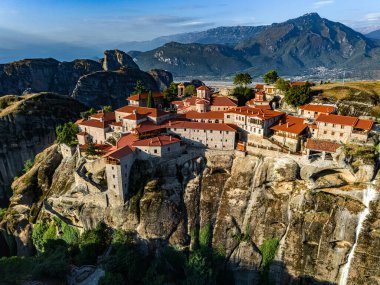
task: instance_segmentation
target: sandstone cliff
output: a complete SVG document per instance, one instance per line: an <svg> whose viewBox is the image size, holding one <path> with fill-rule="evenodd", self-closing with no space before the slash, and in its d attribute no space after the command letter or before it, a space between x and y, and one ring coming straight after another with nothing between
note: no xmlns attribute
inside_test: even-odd
<svg viewBox="0 0 380 285"><path fill-rule="evenodd" d="M107 71L113 71L118 70L123 67L139 69L138 65L135 63L131 57L122 51L115 49L117 50L106 50L104 53L104 59L101 60L102 65L104 70Z"/></svg>
<svg viewBox="0 0 380 285"><path fill-rule="evenodd" d="M10 102L8 107L0 111L0 199L2 206L5 201L5 193L10 189L10 185L14 177L19 174L23 167L25 161L29 159L33 160L36 154L40 152L55 140L55 127L68 121L72 121L78 118L80 112L86 109L84 106L76 101L65 96L49 93L40 93L21 97L15 96L10 96L2 97L1 100L7 100Z"/></svg>
<svg viewBox="0 0 380 285"><path fill-rule="evenodd" d="M260 284L259 268L263 262L262 245L268 240L279 239L279 246L275 259L268 268L273 284L334 284L338 282L342 268L355 241L355 233L359 213L365 208L360 199L367 184L353 184L355 177L345 170L338 168L322 168L297 162L290 158L270 158L251 156L236 156L230 152L189 150L187 154L166 162L154 161L136 162L131 173L129 202L119 208L100 191L84 189L72 179L68 181L63 177L73 177L77 163L74 158L61 160L58 167L58 162L61 158L56 147L51 147L39 156L38 162L32 170L13 184L15 195L1 227L16 236L17 253L26 254L31 252L28 237L30 233L30 222L41 216L57 216L82 229L92 228L100 221L104 221L110 226L136 232L143 239L154 240L158 239L181 248L188 248L192 243L193 233L206 225L211 225L213 232L212 242L214 248L223 248L228 261L228 266L233 270L236 284ZM380 254L380 207L379 199L369 205L370 214L359 237L353 263L361 266L351 266L348 284L379 284L380 273L376 259ZM31 198L30 193L40 193L40 198ZM51 175L44 175L47 166ZM43 206L40 199L46 199Z"/></svg>

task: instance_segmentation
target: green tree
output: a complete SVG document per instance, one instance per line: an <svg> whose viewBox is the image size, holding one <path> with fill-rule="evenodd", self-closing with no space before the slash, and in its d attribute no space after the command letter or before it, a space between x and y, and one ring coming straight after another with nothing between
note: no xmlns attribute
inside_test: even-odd
<svg viewBox="0 0 380 285"><path fill-rule="evenodd" d="M285 95L284 99L286 103L294 107L297 107L303 105L309 101L310 100L311 92L310 84L306 83L308 84L306 84L302 86L292 86L285 94Z"/></svg>
<svg viewBox="0 0 380 285"><path fill-rule="evenodd" d="M146 88L141 80L137 80L136 83L135 87L134 88L134 92L133 90L132 94L140 94L148 92L148 89Z"/></svg>
<svg viewBox="0 0 380 285"><path fill-rule="evenodd" d="M147 101L147 107L150 108L155 108L155 104L153 96L151 91L149 91Z"/></svg>
<svg viewBox="0 0 380 285"><path fill-rule="evenodd" d="M90 108L90 109L84 112L81 112L80 115L82 119L88 119L88 117L97 113L97 112L94 108Z"/></svg>
<svg viewBox="0 0 380 285"><path fill-rule="evenodd" d="M287 92L290 88L290 82L283 79L284 78L279 77L276 81L275 86L277 89L283 92Z"/></svg>
<svg viewBox="0 0 380 285"><path fill-rule="evenodd" d="M197 88L193 85L190 85L186 86L184 94L186 97L191 96L195 96L197 92L196 89Z"/></svg>
<svg viewBox="0 0 380 285"><path fill-rule="evenodd" d="M277 72L275 70L271 70L267 72L263 77L265 83L268 84L272 84L276 82L279 77Z"/></svg>
<svg viewBox="0 0 380 285"><path fill-rule="evenodd" d="M57 127L56 129L56 133L57 137L56 141L58 144L62 144L62 143L66 144L70 146L74 146L78 144L76 135L79 131L79 129L77 125L71 122L69 122Z"/></svg>
<svg viewBox="0 0 380 285"><path fill-rule="evenodd" d="M108 105L107 106L103 106L102 110L104 111L102 112L112 112L112 107Z"/></svg>
<svg viewBox="0 0 380 285"><path fill-rule="evenodd" d="M24 173L24 174L28 172L33 166L34 165L34 161L29 159L30 160L26 160L24 163L23 170L22 168L22 173Z"/></svg>
<svg viewBox="0 0 380 285"><path fill-rule="evenodd" d="M232 93L232 97L233 96L237 99L239 107L245 105L246 102L253 98L254 94L252 88L251 88L244 86L239 86L235 87Z"/></svg>
<svg viewBox="0 0 380 285"><path fill-rule="evenodd" d="M178 93L178 84L173 82L172 82L169 87L165 90L164 89L163 95L166 107L167 106L168 106L170 102L174 100L177 97Z"/></svg>
<svg viewBox="0 0 380 285"><path fill-rule="evenodd" d="M252 83L252 78L250 74L248 73L239 73L235 75L233 81L234 85L242 86L246 86Z"/></svg>

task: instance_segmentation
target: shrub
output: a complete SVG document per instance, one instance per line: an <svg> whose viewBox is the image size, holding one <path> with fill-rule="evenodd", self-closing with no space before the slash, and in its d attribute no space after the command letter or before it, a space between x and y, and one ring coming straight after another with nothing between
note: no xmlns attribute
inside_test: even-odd
<svg viewBox="0 0 380 285"><path fill-rule="evenodd" d="M37 223L33 226L32 235L32 240L34 245L39 252L43 252L44 248L44 244L45 242L43 238L44 234L46 231L48 227L48 225L44 223L40 222L38 223Z"/></svg>
<svg viewBox="0 0 380 285"><path fill-rule="evenodd" d="M5 208L0 208L0 222L5 215L7 210L6 208Z"/></svg>
<svg viewBox="0 0 380 285"><path fill-rule="evenodd" d="M262 261L260 269L264 271L268 270L270 265L274 258L278 248L280 240L280 239L276 237L268 240L265 240L263 244L260 248L260 249L262 256Z"/></svg>
<svg viewBox="0 0 380 285"><path fill-rule="evenodd" d="M211 245L212 233L212 229L210 224L209 223L202 227L199 234L199 243L201 247L208 247Z"/></svg>
<svg viewBox="0 0 380 285"><path fill-rule="evenodd" d="M79 131L79 129L77 125L71 122L67 122L69 123L66 123L62 126L58 126L56 129L56 133L57 137L56 141L59 145L63 143L69 146L73 146L77 145L77 138L76 136Z"/></svg>
<svg viewBox="0 0 380 285"><path fill-rule="evenodd" d="M1 101L0 102L0 109L4 109L8 107L8 102L4 100L3 100Z"/></svg>
<svg viewBox="0 0 380 285"><path fill-rule="evenodd" d="M26 160L24 163L24 165L22 171L23 174L27 173L33 166L34 165L34 161L29 159L30 160Z"/></svg>

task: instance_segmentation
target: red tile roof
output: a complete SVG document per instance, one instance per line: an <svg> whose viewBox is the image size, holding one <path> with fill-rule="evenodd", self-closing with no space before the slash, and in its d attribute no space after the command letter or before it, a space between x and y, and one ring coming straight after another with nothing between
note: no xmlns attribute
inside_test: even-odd
<svg viewBox="0 0 380 285"><path fill-rule="evenodd" d="M299 109L303 110L316 112L323 113L330 113L334 112L335 108L334 106L323 105L311 104L305 104L307 105L300 106Z"/></svg>
<svg viewBox="0 0 380 285"><path fill-rule="evenodd" d="M177 143L179 143L181 140L172 136L158 136L156 137L151 138L135 141L133 144L133 146L137 147L138 146L163 146L172 144Z"/></svg>
<svg viewBox="0 0 380 285"><path fill-rule="evenodd" d="M185 118L190 119L216 119L223 120L225 111L216 111L202 112L190 111L184 114L184 116Z"/></svg>
<svg viewBox="0 0 380 285"><path fill-rule="evenodd" d="M214 106L221 106L236 107L238 105L236 101L227 97L221 96L213 96L211 99L211 105Z"/></svg>
<svg viewBox="0 0 380 285"><path fill-rule="evenodd" d="M103 129L107 127L108 125L108 124L104 122L100 122L100 121L95 119L91 119L89 120L85 120L81 122L77 123L79 125L91 127L97 128L101 128Z"/></svg>
<svg viewBox="0 0 380 285"><path fill-rule="evenodd" d="M368 120L360 119L356 117L327 114L321 114L317 117L316 122L329 123L337 124L342 125L352 126L353 128L357 128L367 130L371 130L373 126L374 121Z"/></svg>
<svg viewBox="0 0 380 285"><path fill-rule="evenodd" d="M322 140L308 139L305 147L308 149L316 151L324 151L332 153L337 151L336 150L342 146L338 143Z"/></svg>
<svg viewBox="0 0 380 285"><path fill-rule="evenodd" d="M304 119L297 117L287 115L282 119L280 120L279 124L276 125L271 127L272 130L286 132L295 134L299 135L304 132L308 125L304 123Z"/></svg>
<svg viewBox="0 0 380 285"><path fill-rule="evenodd" d="M137 113L133 113L124 117L123 118L123 119L132 120L136 121L141 120L147 117L147 115L143 114L145 115Z"/></svg>
<svg viewBox="0 0 380 285"><path fill-rule="evenodd" d="M128 100L132 101L147 100L149 95L149 93L140 93L142 94L137 94L129 96L127 99ZM155 98L161 98L163 97L163 93L161 92L152 92L152 97Z"/></svg>
<svg viewBox="0 0 380 285"><path fill-rule="evenodd" d="M205 87L204 85L199 87L195 90L204 90L209 91L210 90L206 85Z"/></svg>
<svg viewBox="0 0 380 285"><path fill-rule="evenodd" d="M122 147L112 151L108 152L104 157L108 157L119 160L123 158L128 155L129 155L133 153L133 151L131 147L127 145L127 146Z"/></svg>
<svg viewBox="0 0 380 285"><path fill-rule="evenodd" d="M275 117L284 115L286 113L263 108L243 106L244 107L238 107L227 111L224 113L232 113L250 117L255 117L263 120L267 120Z"/></svg>
<svg viewBox="0 0 380 285"><path fill-rule="evenodd" d="M99 119L103 118L106 121L114 121L115 119L115 113L113 112L108 112L102 113L104 112L100 112L96 114L90 116L90 119Z"/></svg>
<svg viewBox="0 0 380 285"><path fill-rule="evenodd" d="M128 134L123 136L117 141L116 147L119 148L121 148L125 146L130 146L139 138L136 135L132 134Z"/></svg>
<svg viewBox="0 0 380 285"><path fill-rule="evenodd" d="M263 90L264 88L264 84L256 84L255 89L259 90Z"/></svg>
<svg viewBox="0 0 380 285"><path fill-rule="evenodd" d="M115 112L119 112L123 113L132 114L134 110L137 110L138 113L143 115L147 115L151 117L157 117L164 116L169 114L171 113L163 111L155 108L151 108L135 106L130 106L128 105L115 110Z"/></svg>
<svg viewBox="0 0 380 285"><path fill-rule="evenodd" d="M157 130L164 129L167 127L164 125L157 125L153 123L149 122L144 122L137 126L134 130L137 134L141 134L152 131Z"/></svg>
<svg viewBox="0 0 380 285"><path fill-rule="evenodd" d="M236 127L228 124L216 123L208 123L198 122L178 121L169 121L166 125L167 128L194 129L212 130L221 131L230 131L237 132Z"/></svg>
<svg viewBox="0 0 380 285"><path fill-rule="evenodd" d="M122 126L122 122L120 121L118 122L113 122L109 125L118 126Z"/></svg>

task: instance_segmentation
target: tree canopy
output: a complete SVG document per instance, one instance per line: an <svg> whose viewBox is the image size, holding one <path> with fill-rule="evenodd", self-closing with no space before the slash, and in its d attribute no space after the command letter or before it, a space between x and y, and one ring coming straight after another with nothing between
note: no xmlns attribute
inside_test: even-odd
<svg viewBox="0 0 380 285"><path fill-rule="evenodd" d="M151 91L149 91L147 101L147 107L150 108L155 108L155 104L153 96Z"/></svg>
<svg viewBox="0 0 380 285"><path fill-rule="evenodd" d="M112 107L108 105L102 107L103 112L112 112Z"/></svg>
<svg viewBox="0 0 380 285"><path fill-rule="evenodd" d="M267 72L263 77L265 83L268 84L274 84L277 80L279 77L277 71L273 70L271 70Z"/></svg>
<svg viewBox="0 0 380 285"><path fill-rule="evenodd" d="M164 89L163 95L166 105L167 105L177 97L178 93L178 85L179 84L172 82L169 87L165 90Z"/></svg>
<svg viewBox="0 0 380 285"><path fill-rule="evenodd" d="M79 129L77 125L71 122L66 122L63 126L61 125L56 128L56 133L57 137L56 141L59 145L63 143L70 146L74 146L78 144L76 135L79 131Z"/></svg>
<svg viewBox="0 0 380 285"><path fill-rule="evenodd" d="M237 99L239 107L245 105L245 103L254 97L253 89L245 86L238 86L234 88L232 95L233 96Z"/></svg>
<svg viewBox="0 0 380 285"><path fill-rule="evenodd" d="M80 115L82 119L86 119L90 116L95 114L98 112L93 108L91 108L88 110L80 113Z"/></svg>
<svg viewBox="0 0 380 285"><path fill-rule="evenodd" d="M294 86L290 87L288 91L285 94L285 95L284 99L286 103L294 107L297 107L303 105L309 101L311 94L311 90L310 85L311 84L307 83L305 85L301 86Z"/></svg>
<svg viewBox="0 0 380 285"><path fill-rule="evenodd" d="M234 85L243 86L244 86L248 85L252 83L252 78L250 74L248 73L239 73L235 75L233 81Z"/></svg>
<svg viewBox="0 0 380 285"><path fill-rule="evenodd" d="M275 86L277 89L283 92L285 92L289 90L290 86L290 82L280 77L276 80Z"/></svg>
<svg viewBox="0 0 380 285"><path fill-rule="evenodd" d="M187 86L186 86L184 94L186 96L195 96L197 92L196 89L197 88L193 85L189 85Z"/></svg>
<svg viewBox="0 0 380 285"><path fill-rule="evenodd" d="M137 80L136 83L136 84L134 88L134 92L133 90L132 94L140 94L148 92L149 90L146 88L141 80Z"/></svg>

